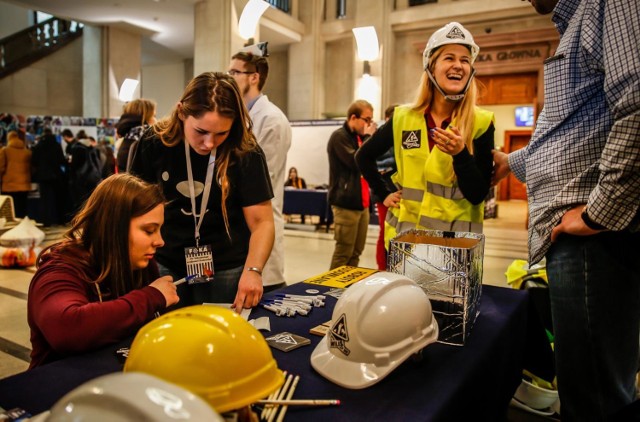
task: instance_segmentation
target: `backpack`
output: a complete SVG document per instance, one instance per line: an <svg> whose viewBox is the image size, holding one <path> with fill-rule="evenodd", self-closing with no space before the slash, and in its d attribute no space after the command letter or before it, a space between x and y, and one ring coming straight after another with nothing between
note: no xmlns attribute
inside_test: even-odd
<svg viewBox="0 0 640 422"><path fill-rule="evenodd" d="M91 189L95 188L102 179L102 164L99 150L94 147L88 147L79 145L74 148L86 148L86 159L80 167L76 171L76 180L81 184Z"/></svg>

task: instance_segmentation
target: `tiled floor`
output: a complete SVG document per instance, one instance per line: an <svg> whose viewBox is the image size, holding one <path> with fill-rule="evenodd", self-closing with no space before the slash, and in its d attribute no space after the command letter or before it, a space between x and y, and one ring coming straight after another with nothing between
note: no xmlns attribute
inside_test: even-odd
<svg viewBox="0 0 640 422"><path fill-rule="evenodd" d="M0 269L0 379L27 369L30 348L29 331L26 319L26 303L28 288L34 269ZM527 259L525 222L526 214L526 203L521 201L499 202L498 218L485 221L485 232L486 237L483 284L506 286L504 274L506 267L515 259ZM289 283L300 281L328 270L334 244L332 234L313 230L310 225L304 226L290 224L285 232L285 276ZM375 244L378 234L377 227L371 226L365 250L360 263L362 267L376 268L375 257ZM509 421L533 421L542 419L526 416L515 409L509 413ZM47 229L47 242L59 239L64 228Z"/></svg>

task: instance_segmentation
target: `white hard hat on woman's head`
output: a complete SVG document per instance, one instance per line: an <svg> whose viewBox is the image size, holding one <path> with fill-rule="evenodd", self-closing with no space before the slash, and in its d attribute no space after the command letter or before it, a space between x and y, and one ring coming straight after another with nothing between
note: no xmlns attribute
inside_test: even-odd
<svg viewBox="0 0 640 422"><path fill-rule="evenodd" d="M372 275L353 285L344 292L334 308L331 328L312 353L311 360L312 367L324 377L343 387L357 389L368 387L375 384L384 378L409 357L438 339L438 325L433 315L429 299L422 289L413 281L399 274L381 272Z"/></svg>
<svg viewBox="0 0 640 422"><path fill-rule="evenodd" d="M471 53L472 64L478 55L480 49L474 41L472 34L458 22L450 22L441 28L435 31L428 40L426 47L423 53L423 69L427 70L429 60L436 49L448 44L458 44L467 46Z"/></svg>

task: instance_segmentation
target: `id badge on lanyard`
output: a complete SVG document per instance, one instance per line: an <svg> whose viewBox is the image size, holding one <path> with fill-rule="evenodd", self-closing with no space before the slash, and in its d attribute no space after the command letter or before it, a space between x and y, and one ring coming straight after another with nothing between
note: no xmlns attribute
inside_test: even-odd
<svg viewBox="0 0 640 422"><path fill-rule="evenodd" d="M195 228L194 232L195 242L195 246L185 248L185 258L188 276L195 276L187 283L192 284L214 281L214 271L212 250L211 245L200 245L200 230L207 208L213 177L216 154L215 147L211 152L206 172L206 176L199 215L196 211L195 191L193 173L191 165L190 150L188 142L184 140L189 189Z"/></svg>

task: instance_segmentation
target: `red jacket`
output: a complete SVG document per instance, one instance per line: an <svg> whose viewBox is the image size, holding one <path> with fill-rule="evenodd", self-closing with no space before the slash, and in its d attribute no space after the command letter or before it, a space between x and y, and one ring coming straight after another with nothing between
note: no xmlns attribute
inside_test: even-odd
<svg viewBox="0 0 640 422"><path fill-rule="evenodd" d="M27 318L31 331L32 347L30 369L62 358L70 355L79 354L118 342L133 334L142 326L153 318L155 312L164 310L166 306L165 298L159 290L148 286L130 292L116 299L111 300L103 298L103 303L99 302L96 286L88 281L92 279L77 263L62 259L61 254L54 251L45 255L29 286ZM156 263L152 262L148 268L149 275L148 280L154 281L158 276Z"/></svg>

